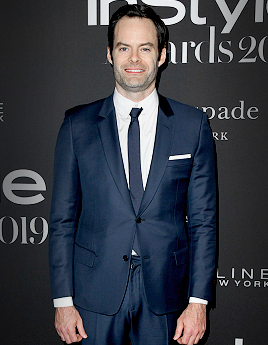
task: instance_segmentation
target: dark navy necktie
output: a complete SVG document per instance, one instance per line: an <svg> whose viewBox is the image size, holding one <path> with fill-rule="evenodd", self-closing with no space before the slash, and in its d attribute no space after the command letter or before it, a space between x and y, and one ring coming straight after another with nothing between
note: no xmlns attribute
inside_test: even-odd
<svg viewBox="0 0 268 345"><path fill-rule="evenodd" d="M131 122L129 126L128 135L128 149L129 171L129 182L130 194L133 205L136 215L137 215L140 206L144 191L143 187L141 170L140 151L140 133L139 126L138 117L142 111L142 108L132 108L130 114L131 118ZM137 240L137 236L135 235L134 243L133 248L136 253L139 252Z"/></svg>

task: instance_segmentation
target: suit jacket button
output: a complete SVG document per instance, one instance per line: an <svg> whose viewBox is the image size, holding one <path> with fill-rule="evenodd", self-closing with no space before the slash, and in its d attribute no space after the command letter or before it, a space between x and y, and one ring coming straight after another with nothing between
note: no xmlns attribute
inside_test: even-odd
<svg viewBox="0 0 268 345"><path fill-rule="evenodd" d="M127 255L124 255L123 258L124 261L128 261L129 259Z"/></svg>
<svg viewBox="0 0 268 345"><path fill-rule="evenodd" d="M138 223L141 223L141 218L140 217L136 219L137 224Z"/></svg>

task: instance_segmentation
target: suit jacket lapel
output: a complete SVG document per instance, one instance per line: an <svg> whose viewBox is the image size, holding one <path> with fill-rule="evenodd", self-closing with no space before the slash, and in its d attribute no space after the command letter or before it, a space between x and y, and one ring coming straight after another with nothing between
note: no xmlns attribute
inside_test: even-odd
<svg viewBox="0 0 268 345"><path fill-rule="evenodd" d="M150 202L156 192L165 171L169 156L171 151L175 126L171 120L172 116L174 114L167 100L163 96L159 95L159 110L157 124L155 143L151 165L146 187L139 211L139 215L143 212Z"/></svg>
<svg viewBox="0 0 268 345"><path fill-rule="evenodd" d="M99 113L99 118L100 120L98 125L99 129L100 136L104 151L107 162L115 183L119 191L127 205L134 211L130 197L126 179L125 174L121 152L118 134L115 111L113 104L113 97L112 95L105 100Z"/></svg>

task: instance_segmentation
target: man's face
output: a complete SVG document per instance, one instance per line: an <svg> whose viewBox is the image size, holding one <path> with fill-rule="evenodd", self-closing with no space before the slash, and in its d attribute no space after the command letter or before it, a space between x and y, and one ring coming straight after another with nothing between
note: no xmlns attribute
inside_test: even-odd
<svg viewBox="0 0 268 345"><path fill-rule="evenodd" d="M154 90L158 67L164 63L166 56L166 49L162 50L159 60L158 59L158 42L156 30L154 24L150 19L135 17L131 18L126 16L120 19L115 27L114 36L114 47L112 53L112 55L108 46L107 57L109 61L113 66L117 90L123 95L129 97L132 93L136 93L140 92L144 98Z"/></svg>

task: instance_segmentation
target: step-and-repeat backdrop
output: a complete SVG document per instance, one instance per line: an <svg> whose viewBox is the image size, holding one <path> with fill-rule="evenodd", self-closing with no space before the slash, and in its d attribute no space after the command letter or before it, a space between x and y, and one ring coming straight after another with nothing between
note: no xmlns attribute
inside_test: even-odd
<svg viewBox="0 0 268 345"><path fill-rule="evenodd" d="M1 25L0 148L0 177L1 185L0 220L0 280L1 344L14 344L44 345L61 343L53 327L54 312L50 298L48 263L48 223L52 184L53 155L56 137L66 109L82 103L86 103L109 95L113 91L114 85L112 70L106 59L107 25L111 13L128 1L100 0L17 1L1 0ZM207 345L266 345L268 341L267 321L268 317L268 257L267 253L268 235L268 198L267 167L268 147L267 132L268 124L267 103L268 19L268 0L150 0L138 1L132 0L127 3L143 3L153 6L170 29L169 63L167 68L162 74L159 90L162 94L206 111L213 133L217 154L219 202L219 252L214 305L210 313L210 318Z"/></svg>

